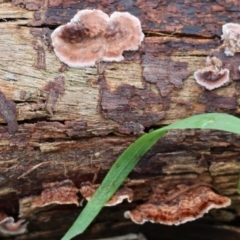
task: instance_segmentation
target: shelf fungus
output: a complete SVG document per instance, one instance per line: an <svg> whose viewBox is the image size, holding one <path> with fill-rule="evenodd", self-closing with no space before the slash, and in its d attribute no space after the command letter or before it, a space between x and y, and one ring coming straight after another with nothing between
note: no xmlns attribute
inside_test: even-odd
<svg viewBox="0 0 240 240"><path fill-rule="evenodd" d="M16 222L15 222L13 217L9 217L5 214L4 213L0 213L0 235L6 236L10 236L22 234L26 232L27 230L28 221L27 223L25 220L21 219Z"/></svg>
<svg viewBox="0 0 240 240"><path fill-rule="evenodd" d="M133 193L132 189L125 187L123 187L119 189L105 205L106 206L113 206L117 205L121 203L126 199L128 202L132 202L133 198ZM90 182L85 182L81 184L80 192L84 198L88 201L91 199L95 192L97 187L98 187L97 185L93 186Z"/></svg>
<svg viewBox="0 0 240 240"><path fill-rule="evenodd" d="M141 24L139 19L127 12L114 12L110 17L109 23L105 32L104 36L106 40L106 50L104 54L103 61L120 61L124 59L122 55L124 50L136 51L139 47L144 38L144 34L142 33Z"/></svg>
<svg viewBox="0 0 240 240"><path fill-rule="evenodd" d="M198 84L204 87L209 90L212 90L226 84L230 81L230 72L227 68L222 68L222 61L219 59L215 57L207 57L206 62L206 66L203 68L194 72L194 77Z"/></svg>
<svg viewBox="0 0 240 240"><path fill-rule="evenodd" d="M35 212L43 211L47 209L51 208L57 205L65 205L74 204L78 206L79 206L78 195L77 197L78 190L74 185L74 183L70 180L66 180L59 182L55 182L43 184L43 191L42 191L40 196L32 196L21 199L19 205L20 205L19 216L22 217L28 217L32 216Z"/></svg>
<svg viewBox="0 0 240 240"><path fill-rule="evenodd" d="M227 23L222 26L222 31L223 33L221 37L224 42L223 43L224 48L225 46L225 50L224 52L226 56L234 56L235 53L240 51L240 24L232 23Z"/></svg>
<svg viewBox="0 0 240 240"><path fill-rule="evenodd" d="M223 208L228 206L231 204L231 200L224 196L219 195L214 192L211 187L203 184L196 184L189 187L182 185L178 186L178 191L172 190L166 194L165 192L161 191L155 191L150 200L146 203L138 206L134 210L125 212L124 215L126 218L130 218L134 222L138 224L142 224L148 221L155 223L159 223L167 225L177 225L200 218L211 209L216 208Z"/></svg>
<svg viewBox="0 0 240 240"><path fill-rule="evenodd" d="M144 38L144 34L142 33L141 24L138 18L126 12L114 12L110 17L100 10L81 10L72 18L70 22L55 29L51 35L52 43L56 56L64 63L71 67L81 67L94 66L96 62L103 61L120 61L124 59L122 55L124 50L137 50Z"/></svg>

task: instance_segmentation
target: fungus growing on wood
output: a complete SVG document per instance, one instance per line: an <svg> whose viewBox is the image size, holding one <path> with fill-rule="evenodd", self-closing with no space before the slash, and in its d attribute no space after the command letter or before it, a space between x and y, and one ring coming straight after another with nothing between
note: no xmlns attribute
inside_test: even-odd
<svg viewBox="0 0 240 240"><path fill-rule="evenodd" d="M9 217L5 214L4 213L0 213L0 234L5 236L9 236L22 234L26 232L27 230L27 228L28 222L22 219L17 221L18 222L14 222L14 218L13 217Z"/></svg>
<svg viewBox="0 0 240 240"><path fill-rule="evenodd" d="M34 212L43 211L44 209L58 205L65 205L74 204L78 206L79 206L78 195L77 197L78 190L74 185L72 181L70 180L66 180L59 182L55 182L43 184L43 191L42 191L40 196L32 196L21 199L19 204L20 206L19 215L22 217L27 217L31 216Z"/></svg>
<svg viewBox="0 0 240 240"><path fill-rule="evenodd" d="M121 13L119 12L114 12L110 17L100 10L81 10L72 18L70 22L54 30L51 36L55 53L60 60L71 67L79 67L94 66L96 62L104 60L105 61L119 61L123 60L122 54L124 50L137 50L141 43L144 37L141 28L141 23L136 17L126 12Z"/></svg>
<svg viewBox="0 0 240 240"><path fill-rule="evenodd" d="M207 90L212 90L219 87L224 85L230 81L229 70L225 68L223 70L221 60L215 57L209 58L211 57L207 57L206 61L206 65L203 69L197 70L194 74L195 79L199 85L204 86Z"/></svg>
<svg viewBox="0 0 240 240"><path fill-rule="evenodd" d="M224 42L223 42L225 49L224 54L225 52L226 56L234 56L235 53L239 51L240 51L240 24L232 23L227 23L222 26L222 31L223 33L221 37Z"/></svg>
<svg viewBox="0 0 240 240"><path fill-rule="evenodd" d="M77 195L78 189L76 188L71 180L65 180L63 181L43 184L43 190L40 197L36 198L34 202L32 203L32 207L43 207L48 205L57 204L65 205L66 204L74 204L78 206L79 204Z"/></svg>
<svg viewBox="0 0 240 240"><path fill-rule="evenodd" d="M211 209L216 208L221 208L229 206L231 204L231 200L227 197L216 194L209 186L205 186L198 184L189 187L182 185L178 187L180 188L179 192L171 191L167 194L163 193L163 191L159 192L160 193L155 192L149 202L138 206L134 210L125 212L124 215L127 218L131 218L132 221L138 224L142 224L148 221L155 223L159 223L169 225L177 225L200 218Z"/></svg>
<svg viewBox="0 0 240 240"><path fill-rule="evenodd" d="M103 37L109 19L108 15L100 10L82 10L77 13L71 20L70 22L54 30L51 36L52 40L52 44L54 48L55 53L60 60L71 67L79 67L94 66L95 62L101 60L103 56L104 52L105 40Z"/></svg>
<svg viewBox="0 0 240 240"><path fill-rule="evenodd" d="M120 188L105 205L106 206L114 206L119 204L123 202L123 200L127 199L128 202L132 202L133 198L133 193L132 189L125 187L121 188ZM91 199L95 192L98 186L91 186L93 185L89 182L84 182L81 187L80 190L80 192L84 198L88 201Z"/></svg>
<svg viewBox="0 0 240 240"><path fill-rule="evenodd" d="M104 54L103 61L120 61L124 59L122 55L123 51L127 50L131 50L133 51L138 50L139 47L144 38L144 34L142 33L141 24L139 19L127 12L114 12L111 16L104 36L105 36L107 44L106 50Z"/></svg>

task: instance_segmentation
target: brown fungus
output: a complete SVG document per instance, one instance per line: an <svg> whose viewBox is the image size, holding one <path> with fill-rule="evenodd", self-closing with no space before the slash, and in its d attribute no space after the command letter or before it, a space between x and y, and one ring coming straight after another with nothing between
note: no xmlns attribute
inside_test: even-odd
<svg viewBox="0 0 240 240"><path fill-rule="evenodd" d="M127 199L128 202L132 202L133 198L133 193L132 189L125 187L123 187L119 189L105 205L106 206L114 206L119 204L123 202L123 200ZM80 192L84 198L88 201L91 199L95 192L97 187L99 187L95 185L94 187L90 182L85 182L81 184Z"/></svg>
<svg viewBox="0 0 240 240"><path fill-rule="evenodd" d="M119 12L114 12L110 17L100 10L81 10L72 18L70 22L57 28L51 35L53 45L55 53L60 60L71 67L79 67L94 66L97 61L119 61L123 60L122 54L124 50L137 50L141 43L144 37L141 28L141 23L136 17L126 12L121 13Z"/></svg>
<svg viewBox="0 0 240 240"><path fill-rule="evenodd" d="M226 56L234 56L235 53L239 51L240 51L240 24L232 23L227 23L222 26L222 31L223 33L221 37L224 42L223 42L225 49L224 54L225 52Z"/></svg>
<svg viewBox="0 0 240 240"><path fill-rule="evenodd" d="M224 85L230 81L230 72L229 70L225 68L223 70L221 60L215 57L209 58L211 57L207 57L206 62L206 67L195 72L194 73L194 77L198 84L204 87L209 90L212 90L219 87Z"/></svg>
<svg viewBox="0 0 240 240"><path fill-rule="evenodd" d="M4 236L9 236L22 234L26 232L27 230L27 228L28 222L22 219L17 221L18 222L14 222L14 218L13 217L9 217L5 214L4 213L0 213L0 234Z"/></svg>
<svg viewBox="0 0 240 240"><path fill-rule="evenodd" d="M31 217L35 212L44 211L44 210L52 208L58 205L67 205L74 204L78 206L79 206L78 195L77 197L78 190L75 186L73 182L67 179L59 182L43 183L43 190L39 196L34 196L26 197L22 199L20 199L19 206L20 204L19 215L21 217Z"/></svg>
<svg viewBox="0 0 240 240"><path fill-rule="evenodd" d="M43 190L40 197L36 198L35 200L32 204L31 207L39 207L41 208L48 205L58 204L59 205L74 204L78 206L79 204L77 194L78 190L77 189L74 185L72 181L67 179L59 182L55 182L43 184Z"/></svg>
<svg viewBox="0 0 240 240"><path fill-rule="evenodd" d="M55 53L60 60L66 64L71 67L79 67L94 66L95 62L101 60L103 56L104 52L105 39L103 37L109 19L108 15L104 13L100 10L81 10L71 19L70 23L68 23L55 29L51 36L52 40L52 44L54 48Z"/></svg>
<svg viewBox="0 0 240 240"><path fill-rule="evenodd" d="M200 218L211 209L216 208L216 209L226 207L231 204L231 200L227 197L216 194L209 186L202 186L200 184L193 187L188 187L184 185L180 186L179 194L173 191L170 191L167 197L162 193L154 193L152 197L149 202L138 206L134 210L125 212L124 215L126 218L130 218L134 222L138 224L142 224L148 221L155 223L159 223L167 225L177 225ZM174 195L174 197L170 196L169 195Z"/></svg>
<svg viewBox="0 0 240 240"><path fill-rule="evenodd" d="M107 48L104 54L103 61L120 61L124 59L122 55L123 51L128 50L134 51L138 49L140 45L144 38L144 34L142 33L141 24L139 19L127 12L114 12L111 16L105 33L106 43Z"/></svg>

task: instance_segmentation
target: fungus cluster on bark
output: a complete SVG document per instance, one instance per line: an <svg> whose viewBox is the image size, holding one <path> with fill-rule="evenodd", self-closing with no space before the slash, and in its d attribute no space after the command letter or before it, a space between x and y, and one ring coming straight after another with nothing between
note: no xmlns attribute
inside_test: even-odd
<svg viewBox="0 0 240 240"><path fill-rule="evenodd" d="M229 70L225 68L222 68L222 61L219 59L215 57L209 58L211 57L207 57L206 61L206 65L203 69L197 70L194 74L195 80L196 80L198 84L204 87L209 90L212 90L219 87L224 85L230 81Z"/></svg>
<svg viewBox="0 0 240 240"><path fill-rule="evenodd" d="M59 60L72 67L79 67L94 66L97 61L122 61L124 58L122 54L126 50L134 51L138 49L144 37L139 19L126 12L114 12L110 17L100 10L81 10L73 17L70 22L57 28L51 35L53 48ZM194 186L193 188L183 185L178 187L178 191L175 189L167 194L163 192L154 192L150 200L146 203L138 206L134 210L125 212L124 216L138 224L142 224L147 221L170 225L177 225L200 218L212 208L221 208L229 206L232 202L229 198L216 194L209 186ZM80 191L83 197L89 201L95 192L95 188L89 183L83 183L79 191L70 180L47 184L44 185L41 195L23 199L20 202L20 216L28 215L30 211L40 211L50 206L72 204L79 206L77 193ZM195 72L194 75L196 82L210 91L224 85L230 81L230 71L223 67L222 61L215 57L207 57L205 67ZM230 23L224 25L222 39L224 40L225 52L226 56L233 56L236 52L240 50L240 25ZM23 219L15 223L13 218L4 215L0 215L0 233L7 235L13 235L25 232L27 224ZM105 206L114 206L120 203L126 198L130 203L133 199L133 189L123 188L118 190ZM62 80L60 86L49 85L55 95L47 99L51 104L51 108L47 107L51 115L59 94L63 94L64 90L64 81ZM6 113L5 106L9 113L5 118L8 124L15 123L15 107L7 102L4 105L2 112ZM5 99L4 95L1 99Z"/></svg>
<svg viewBox="0 0 240 240"><path fill-rule="evenodd" d="M196 80L198 84L204 87L209 90L214 90L212 89L218 88L224 85L230 81L230 73L229 69L223 68L223 64L222 64L221 60L215 57L211 57L211 59L208 55L206 62L206 66L202 69L198 70L194 73L195 80ZM223 34L221 36L223 43L217 50L224 48L224 52L226 56L234 56L236 52L240 52L240 24L232 23L227 23L222 26L222 30ZM240 68L238 66L238 72Z"/></svg>
<svg viewBox="0 0 240 240"><path fill-rule="evenodd" d="M124 214L125 217L130 219L134 222L138 224L142 224L148 221L154 223L158 223L168 225L177 225L182 224L186 222L195 220L201 217L211 209L216 208L216 209L226 207L231 204L231 200L227 197L216 194L209 186L199 185L197 184L189 187L185 185L179 185L177 191L174 189L167 193L160 189L160 191L155 190L152 196L148 202L144 204L139 205L134 209L130 211L126 211Z"/></svg>
<svg viewBox="0 0 240 240"><path fill-rule="evenodd" d="M120 61L124 59L122 55L123 51L128 50L137 50L143 40L144 36L139 19L127 12L114 12L110 17L105 13L100 10L81 10L72 18L70 22L55 29L51 35L52 43L56 56L63 62L71 67L79 67L94 66L97 61Z"/></svg>
<svg viewBox="0 0 240 240"><path fill-rule="evenodd" d="M153 189L153 193L147 203L139 205L134 209L130 211L126 211L124 214L125 218L130 218L134 222L138 224L142 224L148 221L167 225L178 225L186 222L195 220L201 217L210 210L215 208L216 209L227 207L231 204L231 200L227 197L216 194L213 190L211 185L207 183L200 183L189 186L183 184L177 186L168 192L158 186ZM107 203L105 206L114 206L121 203L126 198L130 203L134 197L133 190L126 187L124 187L119 189ZM97 187L97 185L93 185L89 182L83 182L79 192L88 202L94 194Z"/></svg>

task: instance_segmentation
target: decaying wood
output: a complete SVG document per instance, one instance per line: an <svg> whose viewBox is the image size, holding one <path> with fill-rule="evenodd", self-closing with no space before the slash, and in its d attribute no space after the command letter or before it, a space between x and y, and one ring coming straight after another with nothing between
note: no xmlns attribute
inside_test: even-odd
<svg viewBox="0 0 240 240"><path fill-rule="evenodd" d="M240 63L239 52L233 57L226 57L221 50L215 51L221 44L221 26L227 22L240 22L240 10L238 1L143 1L92 1L20 0L6 1L2 0L0 4L0 91L6 99L16 104L16 115L10 117L18 122L17 132L9 130L8 119L1 113L6 107L5 99L0 105L0 194L0 211L10 216L18 217L20 209L27 208L23 217L29 221L28 232L12 239L59 239L72 223L82 208L71 205L54 206L33 212L28 205L23 205L24 199L34 199L42 194L45 185L70 179L76 188L80 188L82 182L93 180L95 172L100 168L96 183L100 183L106 173L117 158L139 135L156 127L162 126L192 115L209 112L224 112L238 116L240 111L239 106L240 74L237 69ZM204 232L205 239L222 239L239 237L239 228L233 226L238 222L240 213L237 185L240 168L240 136L218 131L188 131L171 131L144 156L125 184L134 190L134 202L110 208L105 208L81 239L90 239L119 235L131 232L142 232L150 239L157 239L171 233L170 239L174 239L175 228L147 224L142 226L138 226L123 218L123 212L147 200L153 188L159 186L170 190L172 186L183 183L190 185L202 181L213 184L222 194L229 196L232 200L232 205L226 209L212 212L195 223L186 224L178 228L184 239L192 239L193 234L195 239ZM138 17L142 24L145 38L138 52L124 52L125 60L119 63L101 63L101 71L94 67L77 69L68 68L57 59L51 46L50 34L58 25L67 23L78 10L87 8L98 8L109 14L115 11L128 11ZM193 78L193 72L205 66L205 59L212 51L231 72L231 83L213 91L208 91L199 86ZM218 223L217 227L208 223ZM153 236L151 232L156 232L157 236Z"/></svg>

